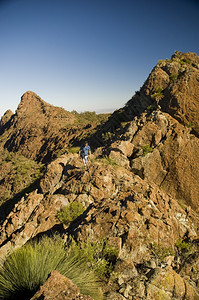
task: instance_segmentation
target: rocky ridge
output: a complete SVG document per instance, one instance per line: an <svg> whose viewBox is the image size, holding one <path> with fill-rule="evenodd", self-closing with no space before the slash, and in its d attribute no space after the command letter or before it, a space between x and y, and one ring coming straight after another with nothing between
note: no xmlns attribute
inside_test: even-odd
<svg viewBox="0 0 199 300"><path fill-rule="evenodd" d="M191 127L193 132L198 135L198 109L199 103L198 96L199 74L198 76L199 68L199 58L197 54L193 53L183 53L176 51L174 55L169 59L163 60L159 60L158 64L152 70L144 84L127 103L124 107L114 112L109 122L106 124L105 129L109 130L117 128L120 124L121 121L133 120L137 116L144 112L145 109L152 110L158 108L158 107L163 111L168 113L183 124Z"/></svg>
<svg viewBox="0 0 199 300"><path fill-rule="evenodd" d="M67 153L48 163L45 173L36 189L22 197L9 212L2 222L0 234L0 254L2 258L12 249L20 247L28 241L53 232L60 232L65 240L71 235L80 243L89 238L95 241L105 236L118 250L118 257L114 267L114 273L103 287L106 298L111 300L122 299L199 299L199 275L198 271L199 261L198 229L199 225L198 208L199 191L198 178L199 174L198 107L198 91L199 59L197 55L192 53L182 54L177 51L171 60L161 61L152 71L141 90L129 101L125 107L115 112L96 134L89 138L92 144L101 144L94 149L88 170L82 169L82 163L77 154ZM9 124L9 140L3 145L13 151L23 151L23 144L16 141L16 148L12 145L13 137L12 127L17 134L19 118L21 126L29 120L23 120L24 114L31 113L31 106L24 112L24 98L15 117L9 112L1 119L1 131L5 135L5 126ZM61 223L56 217L57 211L74 201L82 203L86 211L68 226ZM55 299L61 299L57 292L58 288L51 278L61 275L53 273L33 299L49 299L48 290L55 288ZM35 139L39 141L33 156L38 159L42 143L39 132ZM183 240L184 245L190 245L190 254L181 250ZM43 103L38 99L35 115L40 108ZM25 97L25 103L29 103L32 96L28 93ZM54 146L47 145L45 149L53 152ZM82 299L77 289L77 299ZM46 139L46 143L51 143L53 139ZM27 145L29 145L29 139L26 135ZM72 118L67 122L75 122ZM65 282L66 277L59 280ZM105 131L111 133L105 136ZM60 147L60 140L56 140Z"/></svg>
<svg viewBox="0 0 199 300"><path fill-rule="evenodd" d="M66 151L68 147L72 146L77 139L78 142L85 138L86 135L93 131L98 124L78 124L77 120L74 114L65 110L65 109L51 105L44 101L36 94L34 92L28 91L21 97L21 101L14 115L9 109L3 116L0 123L0 132L5 142L2 143L3 147L13 152L18 152L28 158L47 163L62 152Z"/></svg>

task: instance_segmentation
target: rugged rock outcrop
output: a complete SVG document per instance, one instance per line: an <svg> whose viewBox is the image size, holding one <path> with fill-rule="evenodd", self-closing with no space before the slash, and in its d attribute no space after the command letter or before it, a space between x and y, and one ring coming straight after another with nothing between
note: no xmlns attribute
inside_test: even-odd
<svg viewBox="0 0 199 300"><path fill-rule="evenodd" d="M199 184L198 180L199 172L199 164L198 160L199 154L199 139L193 134L191 129L181 124L168 114L155 110L151 113L143 113L139 119L130 122L126 125L126 129L124 133L120 135L119 139L112 143L109 148L110 156L120 164L127 166L136 174L150 182L157 184L160 188L169 193L176 199L183 203L190 205L197 210L199 203ZM128 152L126 152L126 146L123 145L128 145Z"/></svg>
<svg viewBox="0 0 199 300"><path fill-rule="evenodd" d="M0 121L0 128L3 129L4 125L9 122L11 118L14 114L13 113L11 110L7 110L3 116L2 117Z"/></svg>
<svg viewBox="0 0 199 300"><path fill-rule="evenodd" d="M43 152L45 143L53 134L53 133L58 131L65 126L74 122L74 116L70 113L64 110L63 108L55 107L49 104L42 100L39 96L32 92L28 91L22 96L21 101L16 111L15 115L12 116L12 121L8 125L7 142L6 140L5 147L10 151L20 151L25 157L36 159L41 151ZM3 117L4 123L4 128L6 128L5 117L6 119L7 114Z"/></svg>
<svg viewBox="0 0 199 300"><path fill-rule="evenodd" d="M114 271L119 274L117 281L117 291L128 299L138 293L136 284L141 285L139 272L144 268L143 276L151 270L162 270L162 266L170 265L170 259L162 263L156 256L155 245L159 245L160 249L175 249L176 241L186 238L197 241L199 221L197 214L189 207L182 208L177 201L161 190L154 184L150 184L123 167L110 165L102 159L90 164L89 170L81 170L81 162L77 155L63 156L51 163L44 177L41 181L41 188L45 189L50 181L49 193L45 191L45 195L35 191L24 198L18 203L2 225L1 234L1 246L0 253L2 258L11 248L21 246L31 239L45 233L58 231L64 235L66 239L69 235L73 234L80 243L90 237L94 240L105 237L119 250L119 256ZM67 228L63 226L56 217L56 212L73 201L84 203L85 212ZM140 298L144 292L150 298L157 288L153 281L149 284L145 279L143 292L140 287ZM190 280L196 283L198 279L190 277ZM171 295L172 291L168 290L168 300ZM107 293L108 300L114 295ZM173 267L177 268L177 262L173 262ZM56 179L51 175L56 173ZM194 287L192 293L196 293Z"/></svg>
<svg viewBox="0 0 199 300"><path fill-rule="evenodd" d="M46 300L54 299L59 300L72 300L70 299L77 300L91 300L93 299L89 296L84 295L80 294L80 291L78 287L69 279L59 273L59 272L55 270L53 271L52 271L49 277L42 287L41 286L39 290L31 299L32 300L37 300L41 299Z"/></svg>
<svg viewBox="0 0 199 300"><path fill-rule="evenodd" d="M147 300L169 299L199 299L199 297L193 287L170 267L168 267L164 269L156 269L149 282L147 286Z"/></svg>
<svg viewBox="0 0 199 300"><path fill-rule="evenodd" d="M198 93L199 87L199 58L195 53L178 54L178 53L174 55L173 54L171 62L162 62L159 64L159 68L163 69L169 77L169 84L163 92L164 96L160 101L160 105L164 111L168 112L171 115L185 125L193 128L195 134L199 137L199 118L198 114L199 106L199 97Z"/></svg>
<svg viewBox="0 0 199 300"><path fill-rule="evenodd" d="M50 233L59 232L66 241L72 235L79 244L91 238L93 242L105 237L119 252L114 268L114 273L110 276L108 284L104 285L104 292L108 300L157 299L199 299L199 271L199 236L198 232L199 224L198 206L199 202L199 144L198 85L199 59L197 55L192 53L182 54L177 51L171 60L160 61L152 71L141 90L129 101L125 107L115 112L96 134L90 138L91 143L96 144L88 169L84 169L78 154L67 153L52 161L53 155L61 145L74 139L82 140L82 132L78 132L78 127L73 127L74 117L69 113L50 106L30 91L24 95L15 115L7 113L1 121L2 136L8 140L3 145L13 151L19 151L26 155L30 151L30 156L48 162L45 173L41 179L37 189L24 195L9 212L1 226L0 235L0 254L2 258L12 249L20 247L28 241ZM53 271L47 281L33 299L50 299L52 291L54 299L82 299L77 288L64 277ZM83 203L84 212L68 225L60 223L56 212L74 201ZM62 130L66 123L69 125L65 137L52 132ZM31 113L38 117L31 122ZM69 285L66 292L61 283L65 284ZM63 117L57 118L57 114L63 113ZM35 104L34 109L30 108L33 102ZM4 132L7 123L10 127ZM74 296L68 295L75 290ZM41 124L36 120L41 117ZM57 119L57 124L52 120ZM88 126L88 131L93 129Z"/></svg>
<svg viewBox="0 0 199 300"><path fill-rule="evenodd" d="M192 206L194 209L198 209L199 190L198 179L199 173L198 158L199 140L198 142L199 124L199 57L194 53L184 53L176 52L172 59L161 60L154 68L141 89L128 102L126 106L114 112L107 122L102 128L101 135L101 139L105 135L108 139L102 152L106 152L113 160L118 161L124 166L130 169L142 178L155 183L161 188L178 200Z"/></svg>
<svg viewBox="0 0 199 300"><path fill-rule="evenodd" d="M152 71L141 89L127 102L126 106L114 112L110 119L104 127L105 131L113 130L119 126L121 122L129 121L140 115L146 109L150 110L159 107L164 111L168 113L182 123L192 128L195 134L199 135L199 119L198 115L199 105L199 58L197 54L193 53L185 53L183 54L178 51L169 59L159 61Z"/></svg>
<svg viewBox="0 0 199 300"><path fill-rule="evenodd" d="M58 154L66 152L69 145L74 143L75 139L79 141L84 137L96 127L96 124L85 126L85 124L81 124L75 123L76 117L71 113L62 108L51 105L44 101L36 94L34 92L28 91L21 97L21 101L17 109L15 114L11 114L11 111L7 111L2 118L0 125L0 133L4 134L4 138L5 142L2 143L4 147L10 151L16 152L17 151L26 157L39 161L48 162Z"/></svg>

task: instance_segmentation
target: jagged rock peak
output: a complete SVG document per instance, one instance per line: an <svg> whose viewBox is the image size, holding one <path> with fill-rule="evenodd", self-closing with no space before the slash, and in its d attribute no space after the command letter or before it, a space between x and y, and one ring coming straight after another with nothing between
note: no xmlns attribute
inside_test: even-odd
<svg viewBox="0 0 199 300"><path fill-rule="evenodd" d="M192 52L182 53L179 51L175 51L175 54L172 55L171 59L179 60L181 59L182 61L182 59L186 60L190 60L191 63L196 65L196 67L199 63L199 56L195 53Z"/></svg>
<svg viewBox="0 0 199 300"><path fill-rule="evenodd" d="M137 116L139 117L144 111L152 112L156 108L168 113L184 125L192 128L196 136L199 136L199 116L198 112L199 108L199 57L196 53L188 52L190 53L181 53L180 51L176 51L174 55L169 59L159 60L157 64L152 70L144 84L126 104L125 106L119 110L115 111L109 121L106 125L105 131L110 131L112 127L115 131L115 127L119 127L121 122L124 122L132 120Z"/></svg>
<svg viewBox="0 0 199 300"><path fill-rule="evenodd" d="M10 151L20 151L26 157L34 159L40 153L44 153L44 142L46 146L47 145L49 138L57 134L61 130L74 123L75 117L72 113L68 111L63 108L54 106L48 103L43 100L34 92L29 91L24 93L19 104L15 114L13 116L12 121L9 128L10 137L6 142L6 148ZM42 146L43 147L41 152L40 152ZM60 139L62 136L60 134Z"/></svg>
<svg viewBox="0 0 199 300"><path fill-rule="evenodd" d="M35 92L31 91L27 91L22 95L21 99L24 100L24 99L27 100L25 99L35 98L39 100L40 102L41 100L41 99Z"/></svg>
<svg viewBox="0 0 199 300"><path fill-rule="evenodd" d="M64 119L65 122L66 120L70 123L73 122L74 118L73 114L63 108L54 106L48 103L43 100L35 93L31 91L28 91L22 95L21 100L21 101L18 106L16 113L17 117L21 119L27 118L32 122L40 120L40 124L42 122L41 119L45 119L48 122L54 118Z"/></svg>
<svg viewBox="0 0 199 300"><path fill-rule="evenodd" d="M1 119L0 122L0 127L5 125L11 118L14 114L13 113L9 108L4 114Z"/></svg>
<svg viewBox="0 0 199 300"><path fill-rule="evenodd" d="M36 109L37 110L49 106L47 107L51 106L52 108L52 106L43 100L35 93L31 91L28 91L24 93L21 98L21 101L18 106L17 110L17 114L18 114L31 111L31 112Z"/></svg>

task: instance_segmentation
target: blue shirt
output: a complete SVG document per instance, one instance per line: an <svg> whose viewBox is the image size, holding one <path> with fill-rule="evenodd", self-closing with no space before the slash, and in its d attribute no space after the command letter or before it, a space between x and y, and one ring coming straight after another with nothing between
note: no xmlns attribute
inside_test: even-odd
<svg viewBox="0 0 199 300"><path fill-rule="evenodd" d="M82 147L81 145L81 155L86 156L88 156L88 154L90 150L90 146L88 144L87 146L83 145Z"/></svg>

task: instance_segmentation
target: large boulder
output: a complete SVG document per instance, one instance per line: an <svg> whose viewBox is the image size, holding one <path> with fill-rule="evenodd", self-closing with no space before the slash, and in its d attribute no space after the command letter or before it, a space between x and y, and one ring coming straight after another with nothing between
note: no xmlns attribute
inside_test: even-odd
<svg viewBox="0 0 199 300"><path fill-rule="evenodd" d="M184 279L178 274L170 267L165 268L167 269L156 269L154 272L147 285L147 295L146 299L149 300L153 300L166 299L164 300L180 299L195 300L199 299L199 295L196 291L196 289L192 286Z"/></svg>
<svg viewBox="0 0 199 300"><path fill-rule="evenodd" d="M87 295L83 295L80 293L80 289L69 279L66 277L62 275L57 271L53 270L50 275L46 282L41 286L39 290L31 299L32 300L41 300L39 299L48 300L52 300L50 299L59 300L90 300L94 299Z"/></svg>
<svg viewBox="0 0 199 300"><path fill-rule="evenodd" d="M199 203L199 184L198 180L199 172L199 163L198 159L199 155L199 139L192 133L190 128L185 127L169 115L155 110L152 115L147 118L145 114L140 118L139 122L143 119L143 124L134 136L129 138L134 145L134 149L130 158L132 171L143 179L156 184L184 204L190 205L197 210Z"/></svg>
<svg viewBox="0 0 199 300"><path fill-rule="evenodd" d="M174 55L171 62L168 62L160 64L160 68L164 69L166 73L170 76L170 82L168 86L164 92L165 96L161 99L160 104L163 110L167 112L175 118L184 124L193 128L195 133L199 136L199 117L198 113L199 107L199 58L197 54L193 53L187 53L179 55ZM174 69L168 67L173 65L175 64L176 68Z"/></svg>

